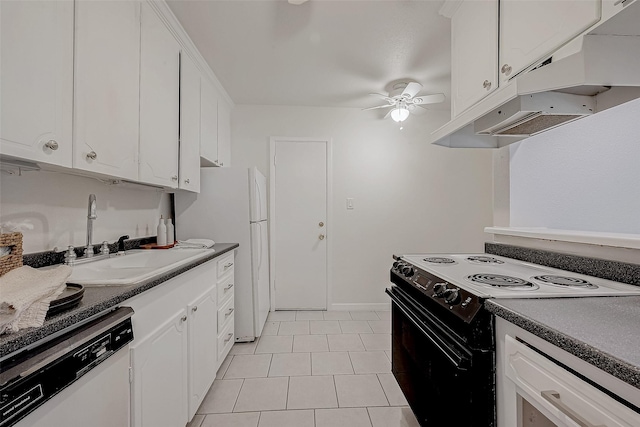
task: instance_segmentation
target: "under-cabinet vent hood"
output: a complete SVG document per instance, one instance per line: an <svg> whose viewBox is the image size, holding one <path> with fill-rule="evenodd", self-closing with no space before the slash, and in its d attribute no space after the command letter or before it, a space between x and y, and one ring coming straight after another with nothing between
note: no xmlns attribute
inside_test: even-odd
<svg viewBox="0 0 640 427"><path fill-rule="evenodd" d="M547 59L539 66L514 77L510 82L460 114L431 135L431 143L449 147L498 148L531 136L640 97L640 5L640 1L629 5L625 11L604 22L589 33L574 41L572 53L567 53L568 49Z"/></svg>

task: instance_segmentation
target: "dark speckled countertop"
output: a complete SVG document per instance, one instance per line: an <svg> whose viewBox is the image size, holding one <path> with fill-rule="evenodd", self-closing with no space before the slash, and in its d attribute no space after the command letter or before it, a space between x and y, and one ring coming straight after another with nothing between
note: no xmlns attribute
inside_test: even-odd
<svg viewBox="0 0 640 427"><path fill-rule="evenodd" d="M635 387L640 389L640 296L623 296L617 297L536 299L509 299L487 300L485 306L491 312L570 353Z"/></svg>
<svg viewBox="0 0 640 427"><path fill-rule="evenodd" d="M15 333L0 335L0 358L3 358L45 338L112 308L120 305L128 299L160 284L178 275L228 252L238 247L238 243L219 243L214 246L211 254L174 270L135 285L125 286L114 286L86 287L82 301L75 307L46 319L44 325L39 328L28 328Z"/></svg>

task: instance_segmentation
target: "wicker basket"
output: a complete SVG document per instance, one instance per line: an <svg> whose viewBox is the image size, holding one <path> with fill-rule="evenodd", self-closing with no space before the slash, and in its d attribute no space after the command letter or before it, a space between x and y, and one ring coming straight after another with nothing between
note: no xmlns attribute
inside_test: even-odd
<svg viewBox="0 0 640 427"><path fill-rule="evenodd" d="M22 266L23 262L22 258L23 252L22 243L23 245L23 235L19 232L0 234L0 247L11 247L11 253L5 256L0 256L0 277L11 270Z"/></svg>

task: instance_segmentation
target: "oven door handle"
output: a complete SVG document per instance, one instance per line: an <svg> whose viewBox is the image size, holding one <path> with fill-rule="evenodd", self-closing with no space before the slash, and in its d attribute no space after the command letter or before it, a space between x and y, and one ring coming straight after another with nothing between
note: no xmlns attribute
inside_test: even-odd
<svg viewBox="0 0 640 427"><path fill-rule="evenodd" d="M416 328L418 328L427 339L459 370L467 370L470 360L463 356L439 337L431 332L430 328L417 318L400 298L387 289L385 291L391 298L398 308Z"/></svg>

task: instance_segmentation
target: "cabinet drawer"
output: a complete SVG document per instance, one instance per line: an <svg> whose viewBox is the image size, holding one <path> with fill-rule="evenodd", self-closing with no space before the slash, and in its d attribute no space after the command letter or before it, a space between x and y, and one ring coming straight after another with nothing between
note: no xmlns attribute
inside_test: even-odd
<svg viewBox="0 0 640 427"><path fill-rule="evenodd" d="M234 343L235 339L234 328L234 322L232 315L230 321L221 334L218 335L218 342L217 346L218 350L218 359L221 363L229 352Z"/></svg>
<svg viewBox="0 0 640 427"><path fill-rule="evenodd" d="M234 264L234 255L232 251L231 253L225 256L218 261L217 272L217 274L219 278L223 276L225 274L230 271L232 271Z"/></svg>
<svg viewBox="0 0 640 427"><path fill-rule="evenodd" d="M222 330L227 327L227 326L234 316L234 300L235 299L231 298L218 309L217 326L217 330L220 334Z"/></svg>
<svg viewBox="0 0 640 427"><path fill-rule="evenodd" d="M234 293L234 273L232 270L229 274L218 280L217 287L217 297L218 305L220 306L225 303L227 299L231 297Z"/></svg>
<svg viewBox="0 0 640 427"><path fill-rule="evenodd" d="M505 375L517 386L518 392L522 397L545 414L550 420L564 426L564 422L567 418L587 420L584 425L590 423L595 426L619 427L633 425L640 425L640 415L609 396L530 348L507 335L505 341Z"/></svg>

